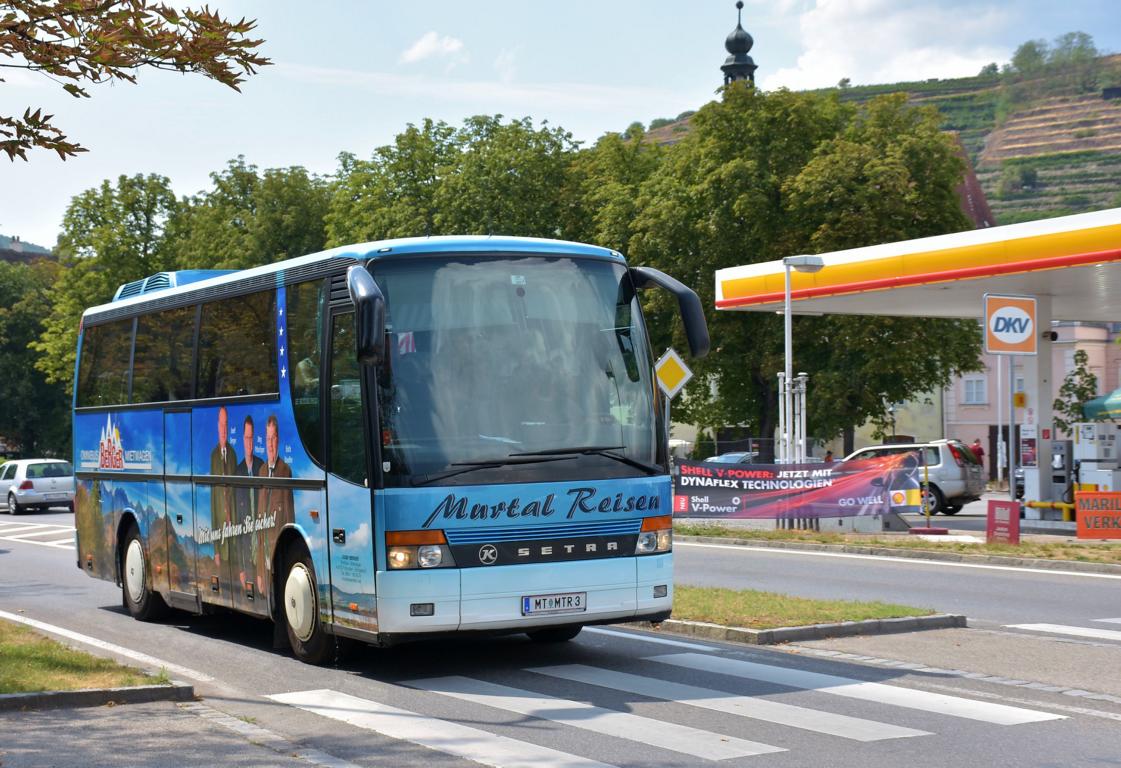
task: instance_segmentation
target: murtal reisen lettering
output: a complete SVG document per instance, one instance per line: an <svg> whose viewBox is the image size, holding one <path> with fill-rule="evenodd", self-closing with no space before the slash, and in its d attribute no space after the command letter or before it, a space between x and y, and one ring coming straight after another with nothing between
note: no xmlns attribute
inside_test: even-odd
<svg viewBox="0 0 1121 768"><path fill-rule="evenodd" d="M557 513L554 504L556 494L549 494L540 500L533 500L523 505L519 496L495 504L471 503L468 497L448 494L433 511L422 525L427 529L437 518L486 521L500 518L549 517ZM597 499L597 489L588 487L569 489L566 494L572 498L564 519L571 519L579 512L587 514L598 513L642 512L657 511L660 507L658 495L638 495L630 496L619 493Z"/></svg>

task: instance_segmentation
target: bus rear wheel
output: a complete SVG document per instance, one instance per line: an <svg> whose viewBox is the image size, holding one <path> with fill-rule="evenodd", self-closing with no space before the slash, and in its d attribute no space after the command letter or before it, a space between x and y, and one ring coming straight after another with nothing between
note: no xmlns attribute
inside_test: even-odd
<svg viewBox="0 0 1121 768"><path fill-rule="evenodd" d="M574 639L582 630L582 625L555 627L527 632L527 634L532 641L540 643L556 643L565 642Z"/></svg>
<svg viewBox="0 0 1121 768"><path fill-rule="evenodd" d="M328 636L319 619L318 593L313 564L307 550L301 546L293 546L288 551L282 594L282 615L278 618L284 621L290 646L295 656L303 662L318 665L334 659L335 644L332 637Z"/></svg>
<svg viewBox="0 0 1121 768"><path fill-rule="evenodd" d="M134 524L129 529L125 539L121 560L122 601L124 606L133 617L141 621L153 621L167 614L168 608L161 595L152 589L149 564L138 529Z"/></svg>

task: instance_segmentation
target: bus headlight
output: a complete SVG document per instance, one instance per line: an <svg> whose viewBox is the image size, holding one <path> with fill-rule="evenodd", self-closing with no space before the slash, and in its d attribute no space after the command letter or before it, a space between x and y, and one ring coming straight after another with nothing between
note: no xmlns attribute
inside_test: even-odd
<svg viewBox="0 0 1121 768"><path fill-rule="evenodd" d="M636 554L648 554L668 552L672 550L672 516L650 517L643 520L642 529L638 536L636 547Z"/></svg>
<svg viewBox="0 0 1121 768"><path fill-rule="evenodd" d="M390 570L419 569L446 567L455 567L443 530L421 530L419 531L394 531L386 533L387 555L387 565Z"/></svg>

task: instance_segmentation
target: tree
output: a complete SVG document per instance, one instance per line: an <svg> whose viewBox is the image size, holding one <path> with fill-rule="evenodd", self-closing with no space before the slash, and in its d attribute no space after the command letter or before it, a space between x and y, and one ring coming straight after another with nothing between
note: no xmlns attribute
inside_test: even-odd
<svg viewBox="0 0 1121 768"><path fill-rule="evenodd" d="M1047 41L1041 39L1025 41L1016 49L1011 60L1011 65L1014 71L1020 74L1032 74L1040 70L1047 63L1049 52Z"/></svg>
<svg viewBox="0 0 1121 768"><path fill-rule="evenodd" d="M59 280L61 267L52 261L39 260L29 264L11 264L0 261L0 403L0 435L18 447L22 456L67 455L69 451L69 401L62 383L49 383L43 373L34 367L35 357L28 345L38 338L43 329L43 319L50 310L53 285Z"/></svg>
<svg viewBox="0 0 1121 768"><path fill-rule="evenodd" d="M723 100L706 105L692 120L693 131L668 151L665 161L642 187L629 256L661 267L698 291L706 310L715 351L693 365L697 377L676 409L681 418L709 427L741 423L762 436L774 432L778 400L776 372L783 369L782 318L773 314L714 312L713 269L779 259L790 254L819 252L962 230L968 226L955 193L963 168L952 141L939 131L939 117L933 110L909 108L902 96L879 97L859 111L832 95L779 91L767 94L735 83L724 90ZM826 317L795 319L795 369L811 373L810 432L824 438L883 414L886 403L910 398L948 383L952 375L979 367L980 335L975 322L904 318ZM682 342L682 331L666 298L652 293L647 300L656 345Z"/></svg>
<svg viewBox="0 0 1121 768"><path fill-rule="evenodd" d="M115 186L108 181L73 198L66 211L56 251L67 266L53 291L49 310L43 322L44 330L31 346L39 353L35 366L52 383L63 383L69 391L72 381L79 320L85 308L108 302L120 285L172 268L171 254L165 246L165 227L178 205L167 178L156 175L119 176Z"/></svg>
<svg viewBox="0 0 1121 768"><path fill-rule="evenodd" d="M1075 351L1073 356L1074 368L1066 375L1060 388L1058 397L1053 402L1053 418L1056 428L1071 435L1074 424L1084 421L1083 404L1097 396L1098 379L1088 368L1088 354L1080 349Z"/></svg>
<svg viewBox="0 0 1121 768"><path fill-rule="evenodd" d="M245 76L272 62L255 52L263 41L244 37L255 27L255 21L232 22L207 9L178 9L144 0L106 0L102 2L49 0L10 0L0 5L0 68L17 68L45 74L75 98L90 97L84 85L120 81L136 83L136 69L143 67L187 73L198 73L237 90ZM51 122L53 116L28 108L21 117L0 115L0 149L11 158L27 159L26 151L37 147L56 151L62 160L85 150Z"/></svg>
<svg viewBox="0 0 1121 768"><path fill-rule="evenodd" d="M211 174L212 188L183 201L167 226L166 248L172 256L170 260L179 269L244 269L322 250L326 241L325 220L331 195L330 184L299 167L268 169L261 175L255 166L246 164L242 156L228 163L224 171Z"/></svg>

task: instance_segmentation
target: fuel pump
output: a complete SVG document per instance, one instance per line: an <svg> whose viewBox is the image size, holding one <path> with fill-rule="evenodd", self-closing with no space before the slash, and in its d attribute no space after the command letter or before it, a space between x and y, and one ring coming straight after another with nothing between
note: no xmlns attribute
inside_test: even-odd
<svg viewBox="0 0 1121 768"><path fill-rule="evenodd" d="M1118 435L1119 425L1109 422L1089 422L1074 425L1073 456L1074 471L1078 485L1085 490L1114 491L1121 490L1121 472L1118 467Z"/></svg>

